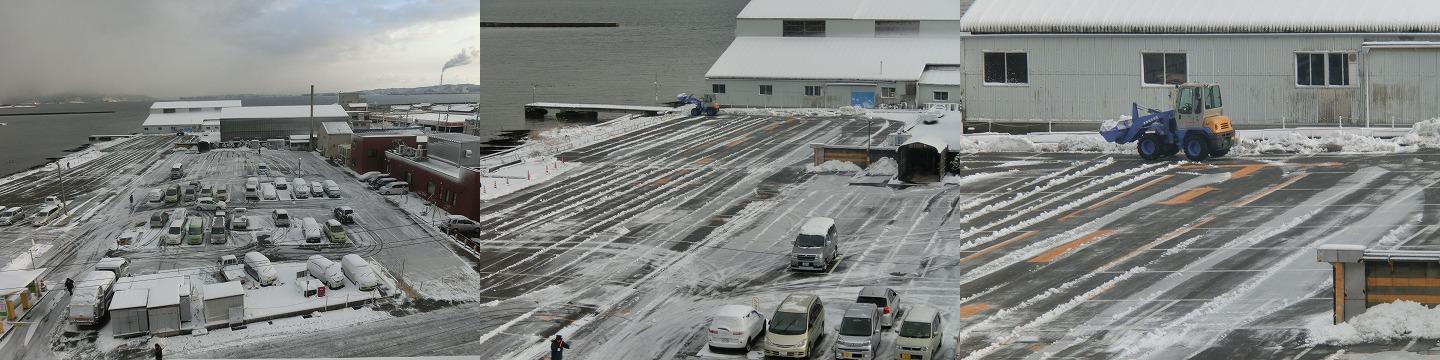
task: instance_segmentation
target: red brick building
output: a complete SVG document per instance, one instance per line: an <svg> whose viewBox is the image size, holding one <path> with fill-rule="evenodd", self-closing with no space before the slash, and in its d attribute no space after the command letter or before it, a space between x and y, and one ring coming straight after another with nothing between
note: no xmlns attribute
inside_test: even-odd
<svg viewBox="0 0 1440 360"><path fill-rule="evenodd" d="M410 155L409 151L403 149L384 152L385 167L381 170L402 181L409 182L411 191L417 196L427 199L450 214L463 215L471 219L478 219L480 215L480 173L472 168L461 166L441 158Z"/></svg>
<svg viewBox="0 0 1440 360"><path fill-rule="evenodd" d="M352 140L351 152L348 161L349 167L357 173L361 174L371 171L385 171L385 152L401 145L412 147L417 145L417 135L411 134L377 133L372 134L356 133Z"/></svg>

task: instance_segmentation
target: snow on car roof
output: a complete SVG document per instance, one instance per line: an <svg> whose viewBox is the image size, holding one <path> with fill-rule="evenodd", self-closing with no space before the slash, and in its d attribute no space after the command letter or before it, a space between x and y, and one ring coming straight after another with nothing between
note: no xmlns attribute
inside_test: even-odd
<svg viewBox="0 0 1440 360"><path fill-rule="evenodd" d="M828 234L829 230L834 224L834 220L826 217L812 217L805 222L800 229L800 233L806 235L818 235L823 236Z"/></svg>
<svg viewBox="0 0 1440 360"><path fill-rule="evenodd" d="M742 305L736 305L732 304L722 306L716 309L714 316L719 317L743 317L753 310L752 306Z"/></svg>
<svg viewBox="0 0 1440 360"><path fill-rule="evenodd" d="M791 294L785 298L777 309L777 311L791 313L808 313L810 304L818 298L816 295L810 294Z"/></svg>
<svg viewBox="0 0 1440 360"><path fill-rule="evenodd" d="M116 277L115 273L108 271L97 271L89 271L83 278L76 282L76 288L99 286L102 285L108 285L114 283Z"/></svg>
<svg viewBox="0 0 1440 360"><path fill-rule="evenodd" d="M119 290L115 292L110 303L109 310L116 310L138 308L146 307L149 298L148 289L138 288L134 289Z"/></svg>
<svg viewBox="0 0 1440 360"><path fill-rule="evenodd" d="M209 284L204 286L203 290L206 299L215 299L227 297L240 296L244 296L244 289L240 281L231 281L229 282Z"/></svg>
<svg viewBox="0 0 1440 360"><path fill-rule="evenodd" d="M114 268L118 268L126 263L126 259L122 258L110 257L106 257L99 260L96 264L97 269Z"/></svg>
<svg viewBox="0 0 1440 360"><path fill-rule="evenodd" d="M928 322L938 313L935 309L925 306L914 306L907 309L905 317L906 321Z"/></svg>

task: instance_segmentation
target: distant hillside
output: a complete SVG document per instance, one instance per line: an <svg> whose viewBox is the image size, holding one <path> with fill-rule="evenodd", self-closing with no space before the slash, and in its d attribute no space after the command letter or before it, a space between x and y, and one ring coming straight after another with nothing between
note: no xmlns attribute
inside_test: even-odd
<svg viewBox="0 0 1440 360"><path fill-rule="evenodd" d="M367 90L358 91L363 95L414 95L437 94L459 94L480 93L480 86L475 84L446 84L444 85L439 85L410 88L391 88Z"/></svg>

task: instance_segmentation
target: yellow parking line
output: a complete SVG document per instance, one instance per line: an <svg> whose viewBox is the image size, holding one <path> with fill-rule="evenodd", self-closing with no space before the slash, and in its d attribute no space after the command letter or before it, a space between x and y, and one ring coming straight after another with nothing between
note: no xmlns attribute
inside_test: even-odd
<svg viewBox="0 0 1440 360"><path fill-rule="evenodd" d="M994 251L1001 247L1009 244L1029 237L1038 232L1036 231L1027 231L1011 238L1011 239L1005 241L986 248L959 260L960 263L965 262Z"/></svg>
<svg viewBox="0 0 1440 360"><path fill-rule="evenodd" d="M1300 173L1285 181L1265 189L1259 192L1230 204L1231 207L1241 207L1249 204L1274 192L1290 185L1309 175L1309 173Z"/></svg>
<svg viewBox="0 0 1440 360"><path fill-rule="evenodd" d="M1219 190L1212 187L1200 187L1192 189L1163 202L1159 203L1163 205L1173 205L1186 204L1198 197L1212 191Z"/></svg>
<svg viewBox="0 0 1440 360"><path fill-rule="evenodd" d="M1026 261L1033 263L1048 263L1053 261L1065 253L1069 251L1106 236L1113 234L1116 231L1112 229L1101 229L1083 236L1075 240L1068 242L1030 259Z"/></svg>

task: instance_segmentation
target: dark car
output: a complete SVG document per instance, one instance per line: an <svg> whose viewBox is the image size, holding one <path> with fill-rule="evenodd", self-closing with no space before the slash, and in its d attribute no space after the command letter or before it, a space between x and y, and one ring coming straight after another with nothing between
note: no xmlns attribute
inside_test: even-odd
<svg viewBox="0 0 1440 360"><path fill-rule="evenodd" d="M344 224L354 224L355 220L354 216L355 214L354 210L349 206L343 206L333 209L333 215L334 219Z"/></svg>

